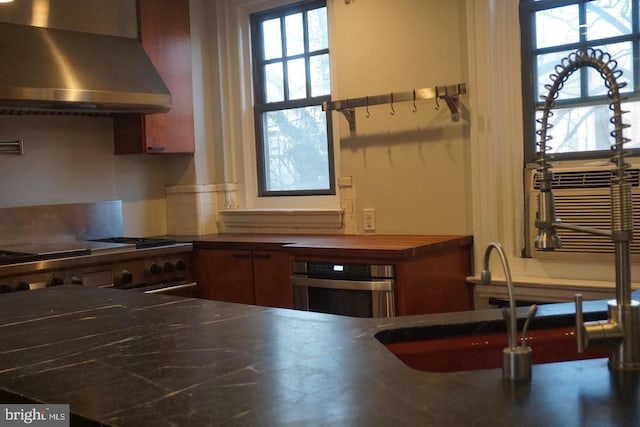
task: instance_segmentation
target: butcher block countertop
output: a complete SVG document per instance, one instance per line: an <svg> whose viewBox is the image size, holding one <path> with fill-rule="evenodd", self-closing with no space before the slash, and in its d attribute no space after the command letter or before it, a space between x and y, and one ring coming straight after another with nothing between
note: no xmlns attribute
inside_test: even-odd
<svg viewBox="0 0 640 427"><path fill-rule="evenodd" d="M198 236L170 236L178 240L194 242L195 248L226 249L274 250L282 249L295 255L302 255L342 257L372 257L393 260L401 260L435 253L450 249L471 246L473 241L472 236L456 235L323 235L224 234Z"/></svg>

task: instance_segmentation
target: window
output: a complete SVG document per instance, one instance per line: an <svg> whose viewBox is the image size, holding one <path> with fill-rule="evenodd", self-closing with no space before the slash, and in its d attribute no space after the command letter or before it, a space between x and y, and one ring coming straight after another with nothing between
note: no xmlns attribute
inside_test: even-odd
<svg viewBox="0 0 640 427"><path fill-rule="evenodd" d="M330 100L330 72L328 40L327 9L324 1L308 1L251 15L251 28L254 90L254 110L259 196L308 195L335 194L331 115L322 111L322 102Z"/></svg>
<svg viewBox="0 0 640 427"><path fill-rule="evenodd" d="M522 55L525 149L525 163L536 160L536 131L540 125L535 121L542 114L536 109L543 104L540 95L546 95L548 91L543 86L552 82L549 76L554 72L554 68L564 58L579 48L591 47L609 53L623 73L617 82L627 84L620 92L627 99L623 101L623 110L631 111L623 116L624 123L640 123L640 0L520 0L520 19L522 35ZM554 126L549 132L553 138L548 144L547 151L557 159L571 159L609 157L613 139L609 134L613 129L609 121L611 113L608 107L609 102L604 81L597 71L588 67L583 67L571 75L560 92L550 122ZM633 128L624 130L625 137L632 139L625 146L640 155L640 140L631 133ZM635 135L640 136L636 129Z"/></svg>

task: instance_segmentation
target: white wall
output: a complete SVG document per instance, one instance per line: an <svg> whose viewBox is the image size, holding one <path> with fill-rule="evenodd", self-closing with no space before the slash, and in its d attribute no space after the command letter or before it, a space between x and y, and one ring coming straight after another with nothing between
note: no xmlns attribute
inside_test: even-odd
<svg viewBox="0 0 640 427"><path fill-rule="evenodd" d="M461 100L463 113L460 122L453 122L443 100L439 111L435 111L435 101L418 103L416 114L411 103L396 104L394 117L389 115L390 106L370 107L371 119L365 119L363 109L357 111L358 133L350 135L347 123L340 113L332 112L335 128L336 178L349 177L352 183L347 207L343 196L342 205L355 222L355 227L348 227L344 231L362 233L362 208L374 208L376 213L376 233L472 234L469 127L465 96ZM357 0L347 4L340 0L328 0L333 98L357 97L407 91L420 88L463 83L467 81L465 1L407 0L392 2L381 0ZM255 167L248 20L249 13L288 3L281 0L221 0L214 3L201 0L191 0L192 7L204 10L198 17L207 16L211 26L198 25L200 36L216 39L217 43L202 51L204 64L221 61L219 85L203 83L203 89L219 90L213 100L221 102L221 132L202 132L213 136L212 142L224 155L224 180L238 185L239 208L340 208L340 197L318 197L256 198ZM206 129L208 125L201 120L200 124Z"/></svg>
<svg viewBox="0 0 640 427"><path fill-rule="evenodd" d="M391 105L369 107L370 118L366 118L366 108L356 109L357 132L350 134L345 118L339 113L333 113L340 135L340 162L339 175L353 177L355 200L354 210L358 232L363 232L362 209L375 208L376 233L453 234L472 234L471 180L469 130L468 97L464 95L459 98L464 110L460 122L452 122L450 112L442 100L437 111L435 101L418 101L416 113L411 102L394 104L395 115L391 115ZM383 0L367 0L346 4L340 0L332 2L331 42L334 79L334 97L341 99L385 94L441 85L467 83L465 8L464 0L442 1L406 0L391 2Z"/></svg>
<svg viewBox="0 0 640 427"><path fill-rule="evenodd" d="M113 120L105 117L94 117L47 115L0 116L0 142L19 139L24 141L24 156L0 155L0 206L8 207L97 201L119 199L123 200L125 234L147 236L166 233L166 221L164 191L166 167L163 157L145 156L113 156Z"/></svg>

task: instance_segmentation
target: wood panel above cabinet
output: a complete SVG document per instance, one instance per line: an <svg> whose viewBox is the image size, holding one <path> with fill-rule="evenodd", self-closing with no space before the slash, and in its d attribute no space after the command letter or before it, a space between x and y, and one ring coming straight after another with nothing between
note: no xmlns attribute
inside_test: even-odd
<svg viewBox="0 0 640 427"><path fill-rule="evenodd" d="M132 114L118 115L114 117L114 138L115 154L134 154L194 153L193 94L189 12L189 0L176 0L160 2L156 0L137 0L139 40L170 91L172 96L172 108L168 113L148 114Z"/></svg>

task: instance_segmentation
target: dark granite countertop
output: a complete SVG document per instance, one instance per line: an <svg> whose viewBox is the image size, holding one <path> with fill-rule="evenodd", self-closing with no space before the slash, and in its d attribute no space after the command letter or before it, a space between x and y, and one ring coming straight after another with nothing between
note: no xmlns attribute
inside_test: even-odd
<svg viewBox="0 0 640 427"><path fill-rule="evenodd" d="M438 426L575 426L638 425L640 409L637 375L627 375L621 381L607 370L606 359L534 365L532 382L516 385L503 381L499 369L441 374L416 371L402 364L374 336L378 331L414 326L499 320L500 310L401 317L392 319L360 319L297 311L67 285L28 292L0 294L0 401L7 403L24 402L69 403L75 425L162 426L255 426L399 426L403 425ZM567 312L572 307L563 304L540 308L541 317ZM589 302L586 311L602 310L602 304Z"/></svg>

